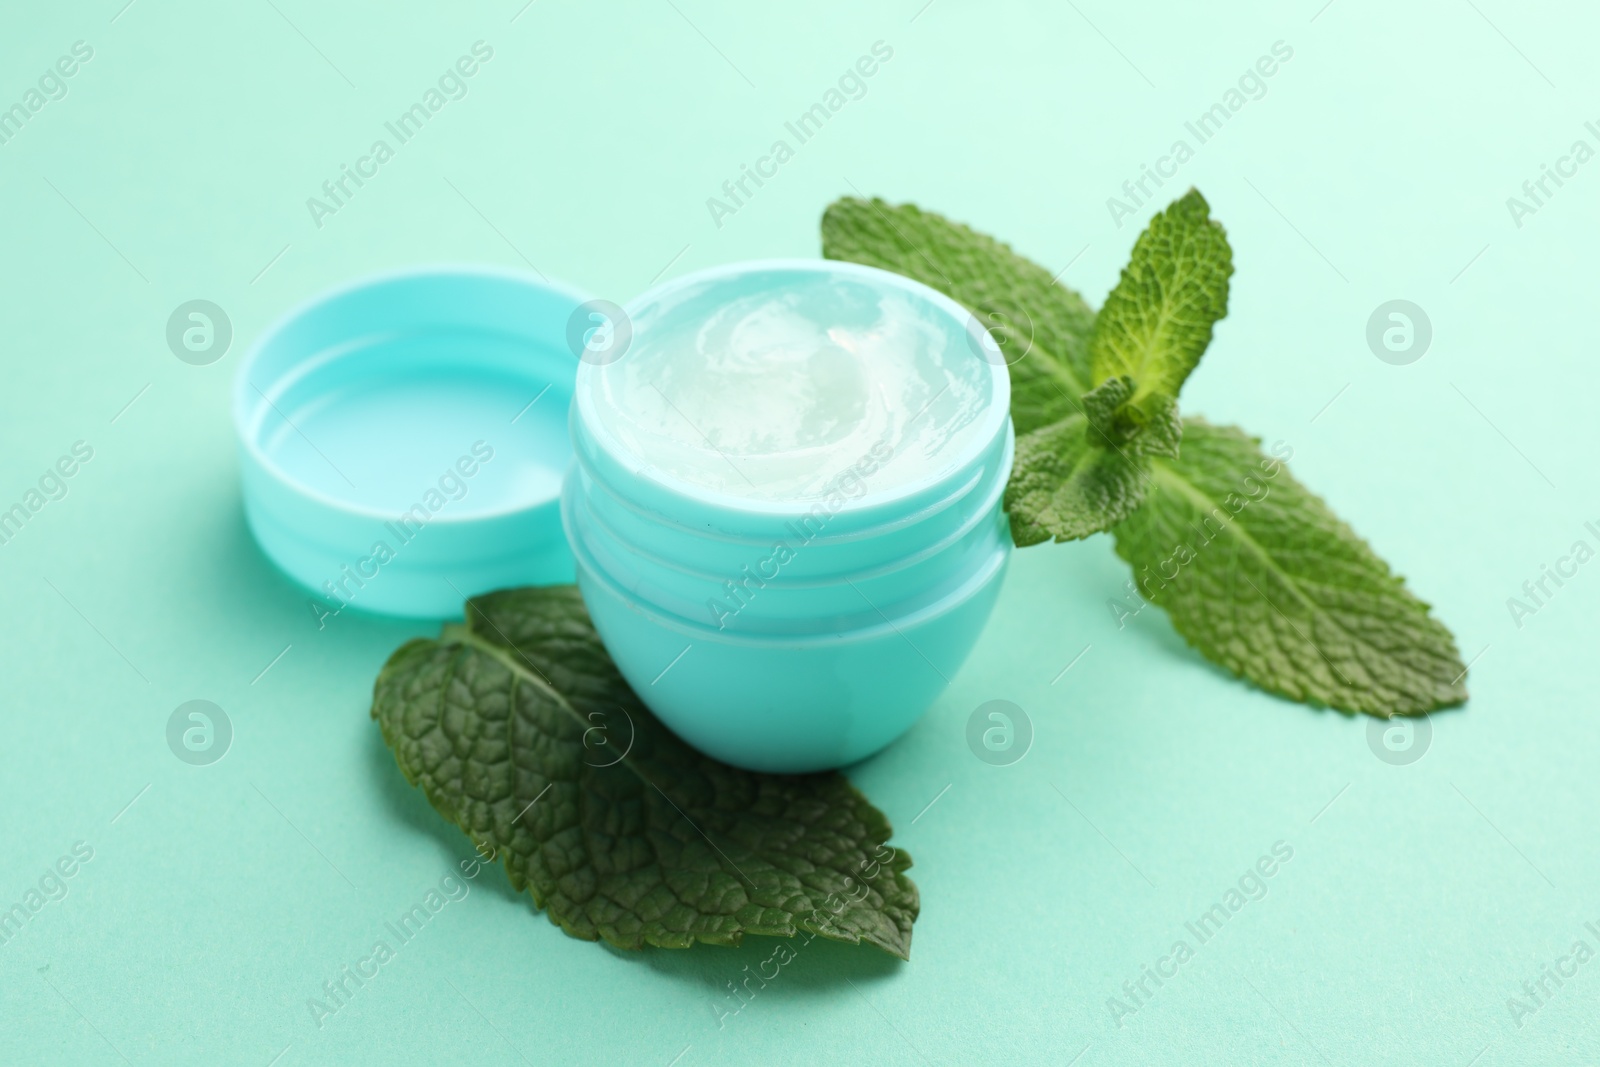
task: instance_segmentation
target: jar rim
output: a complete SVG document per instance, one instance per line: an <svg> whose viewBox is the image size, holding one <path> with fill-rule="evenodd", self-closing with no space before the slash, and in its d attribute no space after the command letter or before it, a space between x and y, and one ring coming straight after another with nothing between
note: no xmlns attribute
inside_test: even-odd
<svg viewBox="0 0 1600 1067"><path fill-rule="evenodd" d="M974 463L980 463L1009 424L1010 372L992 339L963 305L925 284L890 271L851 262L824 259L772 258L730 263L686 274L646 290L623 307L624 315L631 315L647 304L705 282L764 272L794 272L825 276L866 278L896 289L952 318L992 357L973 355L989 366L990 401L979 417L979 430L960 454L935 472L885 490L869 491L849 509L859 516L896 509L967 475ZM763 500L713 489L657 469L650 472L649 481L674 497L691 499L699 506L728 514L735 519L780 519L792 516L797 500ZM643 460L612 435L594 409L595 377L603 368L581 360L574 389L572 412L575 452L582 447L576 439L581 432L604 459L623 470L630 470Z"/></svg>

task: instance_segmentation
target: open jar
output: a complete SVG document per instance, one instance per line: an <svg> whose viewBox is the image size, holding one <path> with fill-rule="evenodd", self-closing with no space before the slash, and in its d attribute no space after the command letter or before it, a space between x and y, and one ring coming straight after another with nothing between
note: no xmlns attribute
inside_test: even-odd
<svg viewBox="0 0 1600 1067"><path fill-rule="evenodd" d="M620 671L650 708L681 737L714 757L752 770L799 773L838 767L868 756L904 733L937 698L976 643L998 594L1011 543L1001 503L1013 456L1008 373L998 348L962 306L917 282L873 268L829 261L761 261L718 268L674 280L641 295L579 365L571 415L574 462L563 485L562 516L585 603Z"/></svg>

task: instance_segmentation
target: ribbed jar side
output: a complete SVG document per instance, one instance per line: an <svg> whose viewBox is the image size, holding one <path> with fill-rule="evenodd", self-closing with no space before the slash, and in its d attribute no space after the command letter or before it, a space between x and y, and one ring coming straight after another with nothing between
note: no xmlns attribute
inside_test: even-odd
<svg viewBox="0 0 1600 1067"><path fill-rule="evenodd" d="M622 540L648 545L651 551L691 570L723 572L730 553L743 557L770 549L776 542L803 542L809 550L784 566L791 579L831 580L872 567L881 558L914 554L940 536L969 523L974 500L992 490L999 471L1009 468L1013 439L1004 423L987 446L921 493L897 499L888 507L870 495L800 502L756 512L718 505L653 480L647 472L633 472L603 460L581 424L573 422L574 452L589 502L598 520Z"/></svg>
<svg viewBox="0 0 1600 1067"><path fill-rule="evenodd" d="M814 529L794 520L773 523L767 537L732 538L720 532L728 518L713 505L683 495L670 515L638 503L638 480L602 480L606 470L580 461L569 474L563 504L569 536L594 568L653 612L720 632L783 635L841 633L921 611L960 590L973 572L986 569L1008 545L1000 504L1015 444L1007 421L995 443L950 475L941 505L902 516L886 511L880 526L830 538L826 524ZM650 501L660 502L658 485Z"/></svg>

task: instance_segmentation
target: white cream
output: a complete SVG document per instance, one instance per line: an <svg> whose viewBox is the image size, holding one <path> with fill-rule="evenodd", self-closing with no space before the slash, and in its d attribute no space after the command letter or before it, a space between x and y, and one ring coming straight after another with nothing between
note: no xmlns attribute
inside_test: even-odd
<svg viewBox="0 0 1600 1067"><path fill-rule="evenodd" d="M633 341L620 360L593 369L593 409L604 429L645 468L717 492L766 502L821 498L866 457L872 456L866 490L875 494L924 481L958 461L983 431L979 417L993 399L993 367L980 357L959 318L871 275L841 277L779 268L672 288L632 314Z"/></svg>

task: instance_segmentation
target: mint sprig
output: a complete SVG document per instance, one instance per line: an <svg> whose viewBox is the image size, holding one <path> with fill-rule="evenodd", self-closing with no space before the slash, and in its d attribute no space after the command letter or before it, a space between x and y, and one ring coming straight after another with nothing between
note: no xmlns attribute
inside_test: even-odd
<svg viewBox="0 0 1600 1067"><path fill-rule="evenodd" d="M575 586L504 590L469 600L464 623L447 626L440 638L412 640L393 653L375 683L372 713L408 782L421 786L430 804L469 835L481 854L502 860L513 887L525 890L569 936L625 947L687 947L697 941L736 946L747 933L787 937L805 933L851 943L867 943L906 959L920 903L906 853L887 846L889 822L838 773L789 776L754 774L711 760L680 741L650 713L618 673L594 630Z"/></svg>
<svg viewBox="0 0 1600 1067"><path fill-rule="evenodd" d="M1129 263L1096 319L1090 346L1092 378L1096 383L1118 376L1132 377L1138 388L1129 402L1136 409L1148 411L1152 398L1158 403L1176 399L1183 384L1211 342L1214 324L1226 314L1229 278L1233 271L1231 251L1223 228L1209 217L1209 206L1197 190L1192 190L1153 218L1135 244Z"/></svg>
<svg viewBox="0 0 1600 1067"><path fill-rule="evenodd" d="M1145 598L1167 610L1177 631L1207 657L1267 690L1296 700L1379 716L1418 715L1466 700L1465 669L1451 633L1360 538L1244 431L1177 416L1176 397L1211 341L1214 326L1226 313L1233 252L1200 193L1192 190L1152 219L1099 315L1045 271L990 237L912 206L845 198L829 206L822 221L823 255L878 266L916 278L961 302L992 330L1010 362L1018 453L1005 501L1017 545L1073 540L1109 530ZM1019 348L1015 324L1032 322L1034 344Z"/></svg>
<svg viewBox="0 0 1600 1067"><path fill-rule="evenodd" d="M1145 498L1150 473L1149 456L1175 455L1181 431L1175 405L1168 400L1147 423L1134 418L1129 403L1137 388L1127 376L1106 380L1081 398L1081 411L1018 438L1013 477L1007 487L1004 504L1011 517L1013 539L1020 547L1050 540L1072 540L1089 536L1132 514Z"/></svg>

